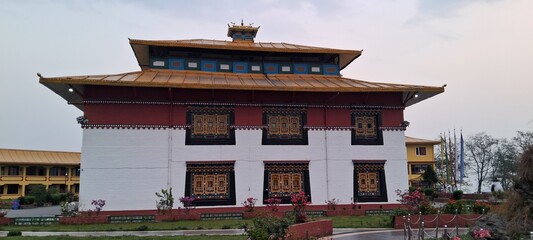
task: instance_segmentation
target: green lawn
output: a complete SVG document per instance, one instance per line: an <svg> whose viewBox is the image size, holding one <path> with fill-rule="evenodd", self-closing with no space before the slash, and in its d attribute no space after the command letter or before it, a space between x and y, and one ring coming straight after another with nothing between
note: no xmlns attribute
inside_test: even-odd
<svg viewBox="0 0 533 240"><path fill-rule="evenodd" d="M9 231L13 230L26 231L48 231L52 232L75 231L137 231L142 224L148 227L146 230L190 230L213 229L240 229L245 224L252 225L252 220L246 219L248 220L220 220L198 221L179 221L171 222L149 223L97 224L73 225L65 225L57 224L42 226L0 226L0 231ZM320 219L332 219L334 228L392 228L392 216L339 216L337 217L324 217Z"/></svg>

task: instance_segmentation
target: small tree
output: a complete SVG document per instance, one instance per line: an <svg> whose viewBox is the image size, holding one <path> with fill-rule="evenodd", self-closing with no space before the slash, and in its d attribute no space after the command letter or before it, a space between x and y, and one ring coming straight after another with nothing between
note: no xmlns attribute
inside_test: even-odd
<svg viewBox="0 0 533 240"><path fill-rule="evenodd" d="M156 192L155 194L159 199L160 200L156 201L156 206L158 210L158 212L163 212L161 213L165 214L170 211L171 213L174 203L174 198L172 194L172 188L167 189L169 190L163 189L161 189L161 193Z"/></svg>
<svg viewBox="0 0 533 240"><path fill-rule="evenodd" d="M433 188L435 183L439 182L438 181L437 175L432 166L430 164L426 169L424 173L422 175L422 182L424 182L427 186L429 188Z"/></svg>

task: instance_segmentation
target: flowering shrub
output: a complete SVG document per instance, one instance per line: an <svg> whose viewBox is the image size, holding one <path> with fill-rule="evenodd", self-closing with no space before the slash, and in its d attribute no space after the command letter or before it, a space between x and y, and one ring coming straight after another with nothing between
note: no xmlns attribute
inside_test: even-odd
<svg viewBox="0 0 533 240"><path fill-rule="evenodd" d="M60 205L61 215L64 216L76 216L79 214L78 209L79 209L79 205L78 202L61 202Z"/></svg>
<svg viewBox="0 0 533 240"><path fill-rule="evenodd" d="M189 210L194 208L193 201L196 199L188 196L183 196L185 197L180 197L179 200L182 204L184 208L187 213L189 212Z"/></svg>
<svg viewBox="0 0 533 240"><path fill-rule="evenodd" d="M254 197L250 197L246 199L247 200L242 203L242 204L246 209L247 212L252 212L254 210L255 204L257 200L258 199L252 198Z"/></svg>
<svg viewBox="0 0 533 240"><path fill-rule="evenodd" d="M472 235L473 235L474 239L486 239L491 237L489 230L481 228L482 229L477 230L473 230Z"/></svg>
<svg viewBox="0 0 533 240"><path fill-rule="evenodd" d="M99 212L102 210L106 203L106 201L101 199L97 199L99 200L92 200L91 205L95 206L95 210L97 215L99 215Z"/></svg>
<svg viewBox="0 0 533 240"><path fill-rule="evenodd" d="M327 202L328 209L335 210L336 210L336 206L338 205L339 201L338 199L333 198L333 199L325 201L326 204Z"/></svg>
<svg viewBox="0 0 533 240"><path fill-rule="evenodd" d="M244 229L249 239L257 240L261 239L276 240L287 239L287 232L288 228L292 223L286 218L279 218L269 216L271 217L259 217L253 219L253 226L244 225Z"/></svg>
<svg viewBox="0 0 533 240"><path fill-rule="evenodd" d="M484 214L488 212L489 211L491 207L488 203L484 202L476 201L473 205L473 211L478 214Z"/></svg>
<svg viewBox="0 0 533 240"><path fill-rule="evenodd" d="M279 198L268 198L267 200L266 198L267 207L273 212L277 212L279 210L279 206L281 202L281 199Z"/></svg>
<svg viewBox="0 0 533 240"><path fill-rule="evenodd" d="M305 208L308 204L308 196L305 195L305 192L302 191L302 192L291 194L291 203L293 207L293 212L295 216L295 220L297 223L301 223L306 222L307 218L306 214L305 213Z"/></svg>
<svg viewBox="0 0 533 240"><path fill-rule="evenodd" d="M398 201L407 207L408 211L415 214L420 212L423 214L431 214L436 213L436 209L432 205L430 201L420 190L419 188L411 192L407 191L403 192L400 190L396 190L396 194L401 198Z"/></svg>

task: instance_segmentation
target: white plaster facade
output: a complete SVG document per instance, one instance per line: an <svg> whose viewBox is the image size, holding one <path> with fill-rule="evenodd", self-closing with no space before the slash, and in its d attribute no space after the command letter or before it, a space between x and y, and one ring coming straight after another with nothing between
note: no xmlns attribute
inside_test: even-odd
<svg viewBox="0 0 533 240"><path fill-rule="evenodd" d="M386 160L385 168L388 203L397 203L396 189L407 189L407 169L406 150L403 131L383 131L384 144L375 146L351 145L351 131L334 131L312 130L308 132L309 145L262 145L262 130L235 130L236 145L185 145L185 130L166 129L84 129L81 162L80 206L84 210L94 209L90 202L95 199L107 200L104 210L142 210L155 209L156 193L164 188L172 187L174 196L176 200L175 207L180 205L177 199L185 194L186 161L235 160L235 183L237 207L248 197L258 198L257 205L261 205L263 193L263 160L305 160L309 162L312 201L316 204L324 204L327 199L337 198L344 204L350 203L353 195L353 160Z"/></svg>

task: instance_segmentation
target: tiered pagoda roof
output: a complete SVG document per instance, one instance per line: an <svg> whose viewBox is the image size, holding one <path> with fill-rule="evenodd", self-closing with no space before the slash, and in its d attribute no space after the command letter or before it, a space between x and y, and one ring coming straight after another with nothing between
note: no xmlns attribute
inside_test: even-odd
<svg viewBox="0 0 533 240"><path fill-rule="evenodd" d="M203 39L183 40L149 40L129 39L130 44L138 61L141 71L104 75L71 76L59 77L45 77L39 74L39 81L69 102L75 104L78 108L82 108L83 94L86 86L94 85L115 86L176 88L194 89L276 91L313 92L402 92L405 106L411 105L438 94L444 92L444 87L383 83L371 82L347 78L340 75L339 71L361 55L362 51L325 48L284 43L262 43L253 41L258 28L234 25L228 31L228 35L233 35L233 41L207 40ZM192 55L212 52L218 56L239 56L252 59L267 59L273 55L278 56L291 56L290 59L297 59L301 56L315 59L313 63L294 63L294 69L298 65L303 65L306 74L299 74L294 70L293 74L285 74L280 70L274 74L262 69L267 64L262 62L257 63L261 70L257 72L246 71L238 72L234 69L222 71L219 64L218 70L206 71L192 70L187 68L173 69L167 66L172 59L163 59L156 64L165 66L165 70L155 65L153 52L168 52L181 53L184 57L175 61L182 65L188 63L186 57ZM208 64L212 67L215 61L198 62L193 65ZM229 69L240 62L227 63ZM311 73L311 68L319 70ZM276 67L282 68L283 62ZM245 67L252 63L243 63ZM326 71L333 68L332 72Z"/></svg>

